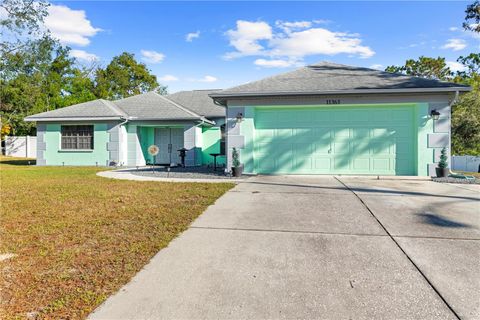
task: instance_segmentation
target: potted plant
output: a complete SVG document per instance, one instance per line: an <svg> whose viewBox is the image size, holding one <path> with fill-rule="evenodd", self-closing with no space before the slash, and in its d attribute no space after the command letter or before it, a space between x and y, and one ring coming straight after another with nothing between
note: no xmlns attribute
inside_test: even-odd
<svg viewBox="0 0 480 320"><path fill-rule="evenodd" d="M448 159L446 153L446 149L444 146L441 151L440 160L437 167L435 168L437 177L446 177L449 175L449 171L447 159Z"/></svg>
<svg viewBox="0 0 480 320"><path fill-rule="evenodd" d="M232 175L235 177L239 177L241 176L243 171L243 167L240 162L239 158L239 154L236 148L233 148L232 153Z"/></svg>

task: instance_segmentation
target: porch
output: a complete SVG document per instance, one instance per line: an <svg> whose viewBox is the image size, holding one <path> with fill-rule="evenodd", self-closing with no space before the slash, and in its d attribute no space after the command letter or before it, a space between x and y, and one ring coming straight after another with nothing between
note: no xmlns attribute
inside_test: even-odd
<svg viewBox="0 0 480 320"><path fill-rule="evenodd" d="M183 148L187 149L186 153L185 162L185 166L200 166L204 165L213 166L214 158L211 154L222 154L222 135L220 127L215 127L190 123L170 123L164 122L160 123L156 122L148 123L135 123L131 122L126 125L126 149L127 166L144 166L149 164L162 165L176 165L181 163L178 150ZM159 147L159 152L155 157L149 154L148 149L151 145L155 145ZM217 165L222 167L225 162L225 156L217 156Z"/></svg>

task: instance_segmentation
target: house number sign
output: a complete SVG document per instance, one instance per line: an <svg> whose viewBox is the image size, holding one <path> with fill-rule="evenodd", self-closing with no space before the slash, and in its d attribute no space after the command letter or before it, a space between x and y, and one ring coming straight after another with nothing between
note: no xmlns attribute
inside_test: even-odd
<svg viewBox="0 0 480 320"><path fill-rule="evenodd" d="M327 99L326 102L327 105L332 105L341 104L341 100L339 99Z"/></svg>

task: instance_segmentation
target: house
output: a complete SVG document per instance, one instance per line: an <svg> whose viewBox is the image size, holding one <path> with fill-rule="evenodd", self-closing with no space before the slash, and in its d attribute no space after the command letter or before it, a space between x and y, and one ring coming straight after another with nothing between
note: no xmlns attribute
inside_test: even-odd
<svg viewBox="0 0 480 320"><path fill-rule="evenodd" d="M231 149L238 148L245 173L262 174L348 174L395 175L413 175L422 176L433 175L443 146L450 150L450 123L451 105L461 92L471 90L468 86L362 68L323 62L282 74L210 94L216 102L225 106L227 110L227 146L229 151L227 167L231 167Z"/></svg>
<svg viewBox="0 0 480 320"><path fill-rule="evenodd" d="M164 96L151 92L113 101L100 99L30 116L24 120L37 122L37 165L88 165L109 166L113 165L130 166L143 166L147 164L162 164L181 163L178 150L183 148L187 149L185 161L186 166L197 166L211 163L213 159L210 153L222 153L223 146L222 131L225 127L225 109L215 104L209 96L215 90L199 90L179 92L168 96ZM148 153L148 147L153 144L159 146L159 153L154 157ZM222 159L218 159L218 163L222 163Z"/></svg>
<svg viewBox="0 0 480 320"><path fill-rule="evenodd" d="M139 166L149 163L179 163L176 149L187 148L187 165L202 165L211 162L210 153L226 153L226 167L231 168L231 153L233 148L238 149L245 173L254 174L359 174L382 175L433 175L442 147L450 147L450 118L451 106L460 93L471 90L468 86L350 66L322 62L229 89L208 91L187 91L165 96L149 93L114 101L98 100L27 117L26 121L37 121L37 159L39 165L103 165L118 164L130 166ZM160 154L153 159L146 150L151 143L160 146Z"/></svg>

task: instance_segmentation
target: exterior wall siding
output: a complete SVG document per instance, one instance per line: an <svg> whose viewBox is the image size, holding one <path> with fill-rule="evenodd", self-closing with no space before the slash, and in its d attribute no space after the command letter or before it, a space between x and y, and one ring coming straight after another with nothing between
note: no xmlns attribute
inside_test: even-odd
<svg viewBox="0 0 480 320"><path fill-rule="evenodd" d="M245 167L245 172L255 174L253 144L255 137L255 107L266 106L274 107L323 106L333 107L325 104L326 99L339 99L342 103L338 106L353 105L399 104L404 103L415 105L415 123L417 135L415 151L416 175L422 176L433 175L438 161L438 154L443 147L447 147L450 159L450 105L453 95L443 94L433 94L431 95L391 95L330 97L311 97L252 99L233 100L228 102L227 115L227 167L231 168L231 154L233 147L239 149L241 161ZM429 116L431 109L435 109L441 113L440 119L434 122ZM235 119L238 113L242 113L245 117L239 125Z"/></svg>
<svg viewBox="0 0 480 320"><path fill-rule="evenodd" d="M41 150L40 159L38 165L50 165L59 166L63 165L68 166L108 166L110 163L110 154L108 148L108 144L110 140L108 129L111 124L107 123L93 123L94 127L94 149L89 151L61 150L61 123L49 123L45 125L45 130L40 126L41 137L40 141L45 144L45 150ZM36 147L42 148L43 144ZM84 124L93 124L91 123L81 123ZM69 124L73 123L65 123Z"/></svg>
<svg viewBox="0 0 480 320"><path fill-rule="evenodd" d="M209 154L214 153L220 153L221 145L220 147L221 137L221 132L220 127L207 127L202 129L202 164L207 165L213 165L213 157ZM221 165L225 164L225 156L217 156L217 165Z"/></svg>

